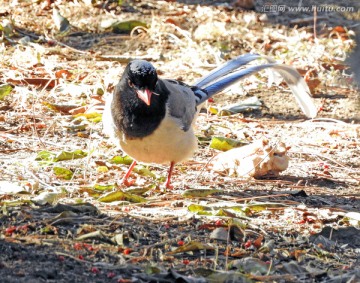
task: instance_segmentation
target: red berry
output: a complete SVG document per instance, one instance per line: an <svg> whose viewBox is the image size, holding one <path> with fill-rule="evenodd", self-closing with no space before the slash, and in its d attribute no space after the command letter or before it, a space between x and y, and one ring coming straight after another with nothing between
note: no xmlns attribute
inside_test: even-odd
<svg viewBox="0 0 360 283"><path fill-rule="evenodd" d="M5 234L10 235L14 232L15 232L17 228L15 227L17 226L11 226L5 229Z"/></svg>
<svg viewBox="0 0 360 283"><path fill-rule="evenodd" d="M75 243L74 245L74 249L77 250L81 250L83 247L84 246L80 243Z"/></svg>
<svg viewBox="0 0 360 283"><path fill-rule="evenodd" d="M183 262L183 264L188 265L190 262L190 260L186 259L184 259Z"/></svg>
<svg viewBox="0 0 360 283"><path fill-rule="evenodd" d="M84 243L83 245L84 247L85 248L89 251L93 251L94 249L92 245Z"/></svg>
<svg viewBox="0 0 360 283"><path fill-rule="evenodd" d="M215 224L217 226L222 226L223 225L223 221L220 219L216 221Z"/></svg>
<svg viewBox="0 0 360 283"><path fill-rule="evenodd" d="M77 257L81 260L84 260L84 257L81 255L80 255Z"/></svg>
<svg viewBox="0 0 360 283"><path fill-rule="evenodd" d="M116 276L117 275L113 272L108 272L107 275L108 278L112 278Z"/></svg>
<svg viewBox="0 0 360 283"><path fill-rule="evenodd" d="M128 255L133 251L129 248L125 248L127 249L124 249L123 253L126 255Z"/></svg>
<svg viewBox="0 0 360 283"><path fill-rule="evenodd" d="M245 248L249 248L252 244L253 243L249 240L244 244Z"/></svg>
<svg viewBox="0 0 360 283"><path fill-rule="evenodd" d="M63 256L58 256L58 260L62 262L66 261L65 260L65 257Z"/></svg>
<svg viewBox="0 0 360 283"><path fill-rule="evenodd" d="M100 272L100 270L96 267L92 267L91 270L92 273L96 274Z"/></svg>
<svg viewBox="0 0 360 283"><path fill-rule="evenodd" d="M20 230L26 233L27 233L28 229L29 229L28 225L25 224L25 225L20 226L19 229Z"/></svg>
<svg viewBox="0 0 360 283"><path fill-rule="evenodd" d="M180 240L179 239L178 244L179 246L183 246L184 245L184 241Z"/></svg>

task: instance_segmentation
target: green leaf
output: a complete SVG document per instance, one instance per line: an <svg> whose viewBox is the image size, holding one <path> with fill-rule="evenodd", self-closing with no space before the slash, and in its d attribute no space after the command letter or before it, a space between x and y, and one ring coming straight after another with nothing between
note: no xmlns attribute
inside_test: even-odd
<svg viewBox="0 0 360 283"><path fill-rule="evenodd" d="M28 199L18 199L20 200L8 201L0 201L0 206L3 207L20 207L20 206L32 204L32 201Z"/></svg>
<svg viewBox="0 0 360 283"><path fill-rule="evenodd" d="M108 167L106 166L98 166L96 169L97 172L100 173L105 173L109 171Z"/></svg>
<svg viewBox="0 0 360 283"><path fill-rule="evenodd" d="M146 199L137 195L130 194L119 190L120 191L111 192L99 198L98 201L103 202L125 201L124 200L134 203L138 203L145 202L146 200Z"/></svg>
<svg viewBox="0 0 360 283"><path fill-rule="evenodd" d="M7 38L12 36L13 34L13 28L14 30L12 23L6 20L1 24L0 25L0 31L2 31L4 36L7 37Z"/></svg>
<svg viewBox="0 0 360 283"><path fill-rule="evenodd" d="M196 204L192 204L188 206L188 210L193 213L195 213L199 215L206 215L210 216L211 215L215 215L216 213L212 208L205 206Z"/></svg>
<svg viewBox="0 0 360 283"><path fill-rule="evenodd" d="M48 161L54 161L56 155L57 154L49 151L42 151L38 153L35 159L35 160L39 161L37 160Z"/></svg>
<svg viewBox="0 0 360 283"><path fill-rule="evenodd" d="M174 251L169 252L169 254L174 254L186 252L192 251L205 250L213 250L215 249L212 245L204 243L202 243L198 241L192 241L188 243L175 249Z"/></svg>
<svg viewBox="0 0 360 283"><path fill-rule="evenodd" d="M127 193L138 195L142 195L150 190L155 188L157 186L154 184L150 184L152 185L144 186L132 187L128 189L125 190L126 194Z"/></svg>
<svg viewBox="0 0 360 283"><path fill-rule="evenodd" d="M4 85L0 85L0 100L4 100L5 97L10 94L13 89L13 87L11 85L7 84L2 84Z"/></svg>
<svg viewBox="0 0 360 283"><path fill-rule="evenodd" d="M214 189L188 189L190 190L186 190L182 195L185 197L191 198L192 197L206 197L206 196L221 192L223 192L222 190Z"/></svg>
<svg viewBox="0 0 360 283"><path fill-rule="evenodd" d="M58 177L66 180L70 180L72 178L73 174L74 173L70 170L66 168L62 167L54 167L53 170L54 174Z"/></svg>
<svg viewBox="0 0 360 283"><path fill-rule="evenodd" d="M40 161L38 160L53 162L68 160L78 159L83 158L87 156L87 153L81 150L76 150L71 152L67 151L63 151L59 153L58 154L53 152L47 151L42 151L38 153L35 159L35 160Z"/></svg>
<svg viewBox="0 0 360 283"><path fill-rule="evenodd" d="M135 166L133 171L142 176L156 178L156 175L147 168L147 167L141 165L139 166Z"/></svg>
<svg viewBox="0 0 360 283"><path fill-rule="evenodd" d="M249 209L254 212L260 212L268 209L269 208L275 208L286 207L286 205L281 203L274 203L268 202L266 203L253 203L245 204L243 207L243 209Z"/></svg>
<svg viewBox="0 0 360 283"><path fill-rule="evenodd" d="M219 110L215 107L212 106L208 107L209 114L210 113L215 115L218 114Z"/></svg>
<svg viewBox="0 0 360 283"><path fill-rule="evenodd" d="M112 190L116 187L115 184L109 185L105 185L95 184L93 188L96 190L101 191L107 191Z"/></svg>
<svg viewBox="0 0 360 283"><path fill-rule="evenodd" d="M265 203L263 204L259 203L254 204L248 204L232 206L226 206L228 205L220 206L207 206L195 204L188 205L188 210L193 213L200 215L206 215L234 217L242 217L251 215L252 212L258 212L266 209L270 207L281 207L285 205L277 203Z"/></svg>
<svg viewBox="0 0 360 283"><path fill-rule="evenodd" d="M119 164L130 165L133 161L134 160L130 157L126 155L127 156L115 156L111 159L109 161L110 163L115 164Z"/></svg>
<svg viewBox="0 0 360 283"><path fill-rule="evenodd" d="M86 118L89 122L90 121L94 123L97 123L102 121L102 114L97 112L92 112L90 113L81 113L74 115L75 118L82 117Z"/></svg>
<svg viewBox="0 0 360 283"><path fill-rule="evenodd" d="M213 137L210 144L210 148L217 149L217 150L226 151L232 149L236 147L240 147L244 145L248 144L248 142L241 141L233 139L221 137Z"/></svg>
<svg viewBox="0 0 360 283"><path fill-rule="evenodd" d="M117 22L115 23L111 26L114 33L130 33L134 28L139 26L147 28L147 27L146 23L140 21L134 20L129 20L131 21Z"/></svg>
<svg viewBox="0 0 360 283"><path fill-rule="evenodd" d="M243 207L225 207L227 208L220 209L218 214L216 215L220 216L237 217L244 217L249 215L250 213L250 209Z"/></svg>
<svg viewBox="0 0 360 283"><path fill-rule="evenodd" d="M63 151L56 155L54 161L59 161L70 160L79 159L83 158L87 156L87 152L85 152L81 150L76 150L71 152L67 151Z"/></svg>
<svg viewBox="0 0 360 283"><path fill-rule="evenodd" d="M53 226L48 225L42 228L40 228L40 234L53 234L55 229L54 228Z"/></svg>

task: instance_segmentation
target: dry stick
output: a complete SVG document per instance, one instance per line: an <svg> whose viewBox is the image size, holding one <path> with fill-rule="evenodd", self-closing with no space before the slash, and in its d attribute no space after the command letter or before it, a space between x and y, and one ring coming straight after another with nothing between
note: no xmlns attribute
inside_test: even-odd
<svg viewBox="0 0 360 283"><path fill-rule="evenodd" d="M31 111L32 109L31 113L33 122L33 134L34 132L36 136L43 147L44 148L46 149L46 146L42 139L43 138L40 138L36 125L35 118L36 118L35 115L35 111L34 109L35 105L35 101L33 101L33 105ZM49 85L50 84L50 80L49 80L46 85L45 85L41 91L41 92L45 90Z"/></svg>
<svg viewBox="0 0 360 283"><path fill-rule="evenodd" d="M315 118L309 121L306 122L308 122L312 124L312 123L320 121L321 123L321 121L328 122L326 121L331 122L347 125L350 126L354 126L350 124L340 120L332 118L322 118L318 117L320 118Z"/></svg>
<svg viewBox="0 0 360 283"><path fill-rule="evenodd" d="M355 181L360 181L360 179L352 176L349 174L351 173L358 173L354 170L350 169L346 166L338 161L332 158L316 153L298 152L294 152L296 153L308 155L311 155L326 159L331 161L344 169L346 169L346 170L351 172L349 173L345 173L352 179L357 180ZM328 178L331 179L336 180L338 179L332 178Z"/></svg>
<svg viewBox="0 0 360 283"><path fill-rule="evenodd" d="M54 190L56 190L58 189L48 184L43 181L31 171L29 170L26 171L41 184L45 186L46 187L50 188Z"/></svg>
<svg viewBox="0 0 360 283"><path fill-rule="evenodd" d="M311 7L315 8L314 9L314 24L313 29L314 35L314 39L317 39L317 32L316 28L317 24L317 7L316 5Z"/></svg>
<svg viewBox="0 0 360 283"><path fill-rule="evenodd" d="M36 150L29 148L19 148L17 149L10 149L0 150L0 153L2 153L15 152L23 150L30 151L34 152Z"/></svg>
<svg viewBox="0 0 360 283"><path fill-rule="evenodd" d="M59 256L65 256L70 258L74 260L79 262L93 264L92 262L82 259L79 259L79 258L66 253L61 252L57 252L56 250L55 254Z"/></svg>
<svg viewBox="0 0 360 283"><path fill-rule="evenodd" d="M290 193L284 193L286 194L282 194L270 195L258 196L243 198L236 199L238 198L236 198L232 201L238 202L249 201L257 199L268 198L281 197L285 197L290 195ZM295 202L298 203L300 202Z"/></svg>
<svg viewBox="0 0 360 283"><path fill-rule="evenodd" d="M230 244L230 235L231 225L229 222L228 227L227 241L225 249L226 252L225 257L225 270L228 271L228 264L230 249L229 242Z"/></svg>
<svg viewBox="0 0 360 283"><path fill-rule="evenodd" d="M297 282L295 277L294 276L294 275L289 274L285 274L283 275L267 275L263 276L259 275L250 275L249 277L258 281L263 281L268 282L273 281L274 283L277 279L279 283L281 280L285 280L287 282Z"/></svg>

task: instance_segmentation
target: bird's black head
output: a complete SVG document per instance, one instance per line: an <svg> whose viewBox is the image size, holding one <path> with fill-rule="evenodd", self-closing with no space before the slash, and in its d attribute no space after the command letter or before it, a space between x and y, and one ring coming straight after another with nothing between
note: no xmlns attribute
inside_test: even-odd
<svg viewBox="0 0 360 283"><path fill-rule="evenodd" d="M162 80L158 78L156 70L153 65L146 61L142 60L134 60L128 64L114 92L114 97L111 104L111 111L114 123L119 130L128 138L136 138L148 136L158 127L166 115L167 103L170 93Z"/></svg>
<svg viewBox="0 0 360 283"><path fill-rule="evenodd" d="M134 60L129 63L127 67L126 71L128 75L128 84L136 93L141 100L145 102L148 106L150 105L151 97L155 89L158 79L156 70L152 64L144 60Z"/></svg>

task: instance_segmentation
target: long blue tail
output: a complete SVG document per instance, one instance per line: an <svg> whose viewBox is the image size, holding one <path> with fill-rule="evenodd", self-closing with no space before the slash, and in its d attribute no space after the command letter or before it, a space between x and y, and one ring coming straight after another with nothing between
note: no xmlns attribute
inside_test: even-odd
<svg viewBox="0 0 360 283"><path fill-rule="evenodd" d="M314 118L317 114L317 110L310 95L310 91L306 83L296 69L290 66L277 63L272 58L255 54L245 54L234 59L217 68L196 82L195 86L203 89L208 94L206 95L202 94L200 99L198 100L197 105L202 103L212 96L222 91L245 77L258 72L264 69L271 68L279 73L287 83L300 107L307 117ZM268 60L268 63L260 65L256 65L241 69L239 68L259 58Z"/></svg>
<svg viewBox="0 0 360 283"><path fill-rule="evenodd" d="M218 79L243 66L249 63L254 60L261 58L261 56L257 54L252 54L248 54L242 55L235 58L227 62L223 65L215 69L205 76L198 80L195 84L197 87L202 88Z"/></svg>

